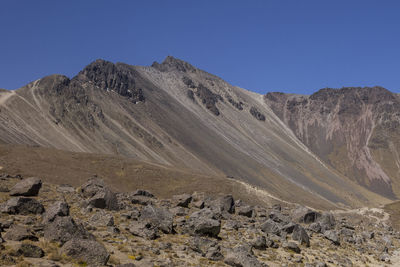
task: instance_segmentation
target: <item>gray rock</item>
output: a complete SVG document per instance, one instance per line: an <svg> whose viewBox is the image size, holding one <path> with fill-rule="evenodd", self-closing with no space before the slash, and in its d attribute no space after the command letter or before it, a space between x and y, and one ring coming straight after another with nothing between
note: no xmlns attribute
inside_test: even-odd
<svg viewBox="0 0 400 267"><path fill-rule="evenodd" d="M104 210L101 210L97 212L89 219L89 222L91 225L99 227L100 226L114 226L114 219L113 215L103 211Z"/></svg>
<svg viewBox="0 0 400 267"><path fill-rule="evenodd" d="M252 206L246 205L241 205L240 207L236 207L236 213L239 215L245 216L251 218L253 216L254 208Z"/></svg>
<svg viewBox="0 0 400 267"><path fill-rule="evenodd" d="M200 237L195 236L191 241L190 239L188 246L194 251L201 254L202 256L215 261L220 260L224 257L223 256L220 251L220 247L216 241L201 237Z"/></svg>
<svg viewBox="0 0 400 267"><path fill-rule="evenodd" d="M219 233L221 228L221 224L220 221L215 219L215 217L214 212L207 208L206 208L196 212L192 213L190 217L189 216L188 225L189 231L191 234L200 235L204 235L213 237L217 237Z"/></svg>
<svg viewBox="0 0 400 267"><path fill-rule="evenodd" d="M300 253L301 251L301 250L298 245L294 242L283 242L282 247L283 248L296 253Z"/></svg>
<svg viewBox="0 0 400 267"><path fill-rule="evenodd" d="M150 223L148 222L138 221L131 223L131 224L128 230L132 234L146 239L153 240L159 237L159 231L157 227Z"/></svg>
<svg viewBox="0 0 400 267"><path fill-rule="evenodd" d="M116 194L114 193L107 187L102 179L95 177L90 179L83 185L82 185L80 190L81 194L84 198L89 199L87 204L100 209L118 210L119 208L118 200Z"/></svg>
<svg viewBox="0 0 400 267"><path fill-rule="evenodd" d="M64 244L61 250L62 253L75 259L83 261L88 265L101 266L106 265L110 256L110 255L104 246L100 243L94 240L80 239L76 239L74 238Z"/></svg>
<svg viewBox="0 0 400 267"><path fill-rule="evenodd" d="M292 223L294 222L290 222L281 227L281 231L285 232L285 233L289 234L293 233L293 231L297 225L298 224Z"/></svg>
<svg viewBox="0 0 400 267"><path fill-rule="evenodd" d="M263 263L259 262L257 258L253 253L250 246L244 245L240 245L230 250L229 249L225 257L224 262L228 265L236 267L266 267L267 265Z"/></svg>
<svg viewBox="0 0 400 267"><path fill-rule="evenodd" d="M177 195L173 196L173 201L176 206L178 206L182 207L187 208L190 203L192 200L192 196L188 194L180 194L182 195Z"/></svg>
<svg viewBox="0 0 400 267"><path fill-rule="evenodd" d="M21 255L25 257L38 258L40 258L44 256L44 251L39 247L35 245L26 243L21 243L23 244L20 244L16 252L17 255Z"/></svg>
<svg viewBox="0 0 400 267"><path fill-rule="evenodd" d="M29 229L20 225L15 225L15 224L11 226L5 234L4 237L6 240L17 241L29 240L34 241L38 241L38 238L34 235L32 233Z"/></svg>
<svg viewBox="0 0 400 267"><path fill-rule="evenodd" d="M134 204L142 205L144 206L149 205L153 205L154 203L153 199L145 196L131 196L130 199L131 203Z"/></svg>
<svg viewBox="0 0 400 267"><path fill-rule="evenodd" d="M142 196L150 198L154 198L154 195L151 193L145 190L139 189L132 193L133 196Z"/></svg>
<svg viewBox="0 0 400 267"><path fill-rule="evenodd" d="M167 209L163 208L156 207L152 205L148 205L142 209L141 214L139 220L143 220L144 221L149 222L155 226L156 226L162 231L165 233L173 233L173 215Z"/></svg>
<svg viewBox="0 0 400 267"><path fill-rule="evenodd" d="M369 231L366 231L362 232L362 237L366 239L373 239L375 236L374 232Z"/></svg>
<svg viewBox="0 0 400 267"><path fill-rule="evenodd" d="M35 177L31 177L23 180L12 187L9 194L12 196L37 196L42 185L42 183L40 179Z"/></svg>
<svg viewBox="0 0 400 267"><path fill-rule="evenodd" d="M321 231L323 232L327 230L331 230L335 227L336 223L335 219L332 213L326 212L325 212L319 217L318 222L320 223L321 227Z"/></svg>
<svg viewBox="0 0 400 267"><path fill-rule="evenodd" d="M352 230L348 228L343 228L341 229L340 230L340 236L351 237L353 237L355 233L354 230Z"/></svg>
<svg viewBox="0 0 400 267"><path fill-rule="evenodd" d="M292 214L293 220L296 222L309 224L315 222L321 215L321 214L308 208L301 206L300 206L294 210Z"/></svg>
<svg viewBox="0 0 400 267"><path fill-rule="evenodd" d="M82 225L76 224L74 220L68 216L63 217L56 217L53 222L46 224L44 228L44 238L50 241L54 241L59 242L62 244L74 238L83 239L94 239L93 235L88 232Z"/></svg>
<svg viewBox="0 0 400 267"><path fill-rule="evenodd" d="M292 239L297 241L301 244L303 244L307 246L308 248L310 245L310 241L309 237L307 233L303 227L299 225L296 225L293 230Z"/></svg>
<svg viewBox="0 0 400 267"><path fill-rule="evenodd" d="M276 222L280 224L286 224L290 223L290 217L282 214L278 211L275 210L275 211L270 212L269 217L271 219Z"/></svg>
<svg viewBox="0 0 400 267"><path fill-rule="evenodd" d="M54 203L46 210L46 211L43 216L43 223L45 224L54 221L54 219L58 216L69 216L69 207L67 203L63 201L58 201Z"/></svg>
<svg viewBox="0 0 400 267"><path fill-rule="evenodd" d="M235 212L235 202L232 196L230 195L225 195L227 196L222 196L218 198L211 202L210 207L210 208L214 209L219 212L226 212L231 213L231 214Z"/></svg>
<svg viewBox="0 0 400 267"><path fill-rule="evenodd" d="M280 235L281 230L280 229L279 224L270 219L269 219L263 223L260 227L263 232L267 233L271 233L276 235Z"/></svg>
<svg viewBox="0 0 400 267"><path fill-rule="evenodd" d="M321 226L319 222L314 222L316 223L311 223L308 228L311 231L317 233L321 233Z"/></svg>
<svg viewBox="0 0 400 267"><path fill-rule="evenodd" d="M251 243L251 246L256 249L261 250L265 250L267 247L267 242L265 236L260 236L256 237Z"/></svg>
<svg viewBox="0 0 400 267"><path fill-rule="evenodd" d="M334 244L336 245L340 245L340 240L338 235L336 231L332 230L328 230L324 232L324 237L329 240Z"/></svg>
<svg viewBox="0 0 400 267"><path fill-rule="evenodd" d="M13 214L19 214L23 215L34 214L42 214L45 210L42 204L36 200L31 198L19 197L14 197L9 200L1 205L0 207L0 211L4 213Z"/></svg>

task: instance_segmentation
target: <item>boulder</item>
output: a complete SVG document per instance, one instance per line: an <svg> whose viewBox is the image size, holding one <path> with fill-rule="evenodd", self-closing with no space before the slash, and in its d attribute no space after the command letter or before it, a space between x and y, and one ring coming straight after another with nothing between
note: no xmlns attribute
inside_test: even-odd
<svg viewBox="0 0 400 267"><path fill-rule="evenodd" d="M202 256L214 261L220 260L224 257L223 256L220 251L220 247L216 241L212 240L203 237L199 237L195 237L189 241L189 247L194 251L201 254Z"/></svg>
<svg viewBox="0 0 400 267"><path fill-rule="evenodd" d="M192 200L192 196L189 194L180 194L182 195L177 195L173 196L173 201L176 206L178 206L182 207L187 208L190 203Z"/></svg>
<svg viewBox="0 0 400 267"><path fill-rule="evenodd" d="M235 212L235 202L232 196L230 195L225 195L227 196L222 196L216 199L210 203L210 208L214 209L217 211L222 213L225 212L231 213L231 214Z"/></svg>
<svg viewBox="0 0 400 267"><path fill-rule="evenodd" d="M83 239L94 239L93 235L88 232L82 225L76 224L74 220L68 216L63 217L56 217L53 222L46 224L44 228L44 238L50 241L54 241L59 242L63 244L70 240L74 238Z"/></svg>
<svg viewBox="0 0 400 267"><path fill-rule="evenodd" d="M294 221L296 222L309 224L315 222L321 215L321 214L306 207L300 206L293 211L292 216Z"/></svg>
<svg viewBox="0 0 400 267"><path fill-rule="evenodd" d="M281 212L276 210L271 212L270 211L269 218L276 222L280 224L286 224L290 223L290 217L282 214L281 213Z"/></svg>
<svg viewBox="0 0 400 267"><path fill-rule="evenodd" d="M232 249L228 250L227 254L226 254L224 262L228 265L230 266L241 267L263 267L268 266L258 261L257 257L254 255L252 251L250 246L244 245L240 245Z"/></svg>
<svg viewBox="0 0 400 267"><path fill-rule="evenodd" d="M297 225L298 224L292 223L294 222L290 222L281 227L281 231L285 232L285 233L289 234L293 233L293 231Z"/></svg>
<svg viewBox="0 0 400 267"><path fill-rule="evenodd" d="M168 209L156 207L152 205L147 205L142 209L141 214L139 220L142 220L146 222L149 222L158 228L165 233L173 233L173 217L172 213L167 210Z"/></svg>
<svg viewBox="0 0 400 267"><path fill-rule="evenodd" d="M338 235L336 231L332 230L328 230L324 232L324 237L329 240L334 244L336 245L340 245L340 240Z"/></svg>
<svg viewBox="0 0 400 267"><path fill-rule="evenodd" d="M263 232L267 233L271 233L276 235L280 235L281 230L280 229L279 224L270 219L269 219L263 223L260 227Z"/></svg>
<svg viewBox="0 0 400 267"><path fill-rule="evenodd" d="M114 193L107 187L102 179L95 177L90 179L83 185L82 185L80 190L81 194L84 198L88 199L88 204L96 208L114 210L118 210L119 208L117 197L115 193Z"/></svg>
<svg viewBox="0 0 400 267"><path fill-rule="evenodd" d="M189 232L192 234L198 235L202 235L214 237L217 237L219 233L221 228L221 224L219 220L215 219L215 215L214 212L207 208L206 208L199 211L192 213L190 217L189 216L188 224Z"/></svg>
<svg viewBox="0 0 400 267"><path fill-rule="evenodd" d="M58 216L69 216L69 207L67 203L63 201L58 201L54 203L46 210L46 211L43 216L43 223L45 224L54 221L54 219Z"/></svg>
<svg viewBox="0 0 400 267"><path fill-rule="evenodd" d="M328 212L324 212L319 218L318 221L321 227L321 231L324 232L327 230L331 230L335 227L336 223L335 219L332 213Z"/></svg>
<svg viewBox="0 0 400 267"><path fill-rule="evenodd" d="M322 228L321 227L320 223L318 222L314 222L316 223L311 223L308 228L311 231L315 233L321 233Z"/></svg>
<svg viewBox="0 0 400 267"><path fill-rule="evenodd" d="M298 245L294 242L283 242L282 247L283 248L287 250L292 251L296 253L300 253L301 251L301 250Z"/></svg>
<svg viewBox="0 0 400 267"><path fill-rule="evenodd" d="M238 215L245 216L251 218L253 215L254 208L251 206L247 205L243 205L241 206L236 208L236 212Z"/></svg>
<svg viewBox="0 0 400 267"><path fill-rule="evenodd" d="M157 227L152 224L148 222L140 221L136 221L130 224L128 231L132 234L146 239L153 240L159 237L159 231Z"/></svg>
<svg viewBox="0 0 400 267"><path fill-rule="evenodd" d="M267 241L265 237L266 236L260 236L256 237L251 243L251 246L256 249L261 250L265 250L267 247Z"/></svg>
<svg viewBox="0 0 400 267"><path fill-rule="evenodd" d="M154 195L151 193L145 190L139 189L132 193L132 196L142 196L152 198L154 198Z"/></svg>
<svg viewBox="0 0 400 267"><path fill-rule="evenodd" d="M38 238L34 235L32 233L29 229L20 225L15 225L15 224L11 226L5 234L4 237L6 240L17 241L29 240L34 241L38 241Z"/></svg>
<svg viewBox="0 0 400 267"><path fill-rule="evenodd" d="M31 177L23 180L12 187L9 194L12 196L37 196L42 185L42 183L40 179L35 177Z"/></svg>
<svg viewBox="0 0 400 267"><path fill-rule="evenodd" d="M109 259L110 255L104 246L100 243L94 240L82 239L78 239L74 238L64 244L61 249L61 252L68 256L78 260L82 261L88 265L101 266L106 265Z"/></svg>
<svg viewBox="0 0 400 267"><path fill-rule="evenodd" d="M298 225L296 225L293 230L292 237L292 239L297 241L301 244L303 244L307 246L308 248L310 245L310 239L306 231L302 226Z"/></svg>
<svg viewBox="0 0 400 267"><path fill-rule="evenodd" d="M45 210L42 204L36 200L31 198L19 197L15 197L10 199L6 202L4 203L0 206L0 211L4 213L13 214L19 214L23 215L34 214L42 214Z"/></svg>
<svg viewBox="0 0 400 267"><path fill-rule="evenodd" d="M22 255L23 257L40 258L44 256L44 251L39 247L35 245L27 243L23 243L21 244L20 244L16 251L17 256L18 255Z"/></svg>
<svg viewBox="0 0 400 267"><path fill-rule="evenodd" d="M89 219L89 224L93 226L101 227L102 226L114 226L114 219L113 215L103 211L104 210L101 210L97 212Z"/></svg>

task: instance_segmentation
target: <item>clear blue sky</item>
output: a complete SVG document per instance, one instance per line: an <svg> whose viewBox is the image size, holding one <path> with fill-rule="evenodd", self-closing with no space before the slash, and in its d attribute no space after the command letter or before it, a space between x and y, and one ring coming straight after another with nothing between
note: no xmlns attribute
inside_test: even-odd
<svg viewBox="0 0 400 267"><path fill-rule="evenodd" d="M309 94L323 87L364 86L381 85L395 92L400 92L400 1L339 0L247 1L222 0L182 1L165 0L109 1L96 0L66 1L0 0L0 88L13 89L49 74L58 73L72 77L94 59L101 58L115 62L119 61L134 65L149 65L154 61L162 61L168 54L183 59L238 86L261 93L278 91Z"/></svg>

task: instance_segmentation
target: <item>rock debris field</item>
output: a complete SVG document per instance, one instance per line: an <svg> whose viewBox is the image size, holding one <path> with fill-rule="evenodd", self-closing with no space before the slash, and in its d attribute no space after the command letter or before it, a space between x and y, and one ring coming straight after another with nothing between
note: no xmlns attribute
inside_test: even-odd
<svg viewBox="0 0 400 267"><path fill-rule="evenodd" d="M291 205L251 206L228 195L209 195L199 192L177 195L169 199L159 199L147 190L124 193L116 193L98 177L89 178L86 183L77 188L67 185L43 184L40 178L25 178L4 174L0 178L0 266L9 266L242 266L246 267L269 266L389 266L398 264L400 234L392 228L386 215L378 209L364 209L362 213L356 211L319 211L295 204Z"/></svg>

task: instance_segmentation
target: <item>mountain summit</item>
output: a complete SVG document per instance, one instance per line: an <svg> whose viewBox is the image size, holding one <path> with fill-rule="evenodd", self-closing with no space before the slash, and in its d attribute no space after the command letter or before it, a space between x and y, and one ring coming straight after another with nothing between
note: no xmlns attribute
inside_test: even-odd
<svg viewBox="0 0 400 267"><path fill-rule="evenodd" d="M286 200L301 203L318 208L349 207L382 203L399 196L399 171L400 161L397 154L399 143L398 131L399 97L380 87L362 88L324 89L310 96L287 95L282 93L270 93L264 96L230 85L222 79L199 69L184 61L169 56L160 64L156 62L149 66L136 66L99 60L92 62L71 79L61 75L52 75L33 82L13 92L0 91L0 142L8 144L23 144L71 151L120 155L204 175L226 176L266 191L271 195Z"/></svg>

